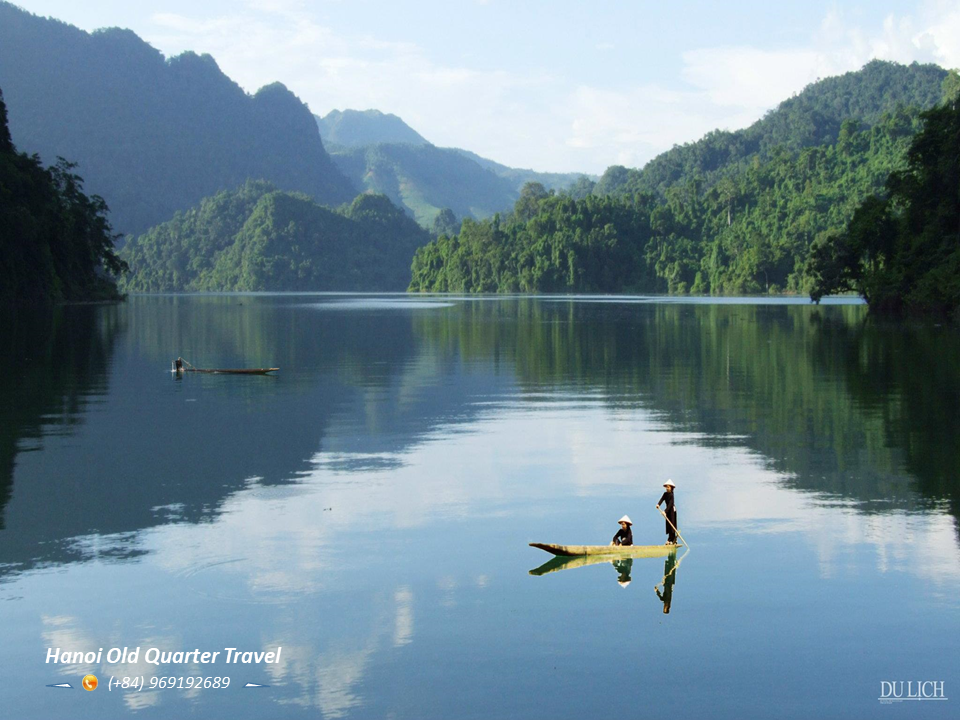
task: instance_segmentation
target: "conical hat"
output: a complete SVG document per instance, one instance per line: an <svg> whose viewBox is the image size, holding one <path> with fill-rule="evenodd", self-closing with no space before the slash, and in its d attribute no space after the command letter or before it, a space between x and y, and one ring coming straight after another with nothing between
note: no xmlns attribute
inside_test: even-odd
<svg viewBox="0 0 960 720"><path fill-rule="evenodd" d="M666 487L670 486L668 487L676 488L676 484L671 480L668 479L664 484L663 486Z"/></svg>
<svg viewBox="0 0 960 720"><path fill-rule="evenodd" d="M617 521L619 522L626 522L626 523L631 525L633 524L629 517L625 515Z"/></svg>

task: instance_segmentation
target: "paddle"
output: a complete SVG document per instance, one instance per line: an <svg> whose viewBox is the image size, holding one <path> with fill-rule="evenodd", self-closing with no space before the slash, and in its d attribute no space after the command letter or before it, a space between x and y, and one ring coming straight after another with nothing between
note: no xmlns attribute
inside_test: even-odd
<svg viewBox="0 0 960 720"><path fill-rule="evenodd" d="M673 524L666 515L661 508L657 505L657 509L659 513L663 516L666 521L670 526L676 532L677 536L689 550L689 545L682 536L677 528Z"/></svg>

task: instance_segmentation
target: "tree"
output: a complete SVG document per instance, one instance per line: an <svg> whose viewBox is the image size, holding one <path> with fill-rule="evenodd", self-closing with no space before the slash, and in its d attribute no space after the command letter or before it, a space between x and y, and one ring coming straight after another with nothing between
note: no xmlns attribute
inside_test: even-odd
<svg viewBox="0 0 960 720"><path fill-rule="evenodd" d="M443 235L452 236L457 234L460 226L456 216L450 208L443 208L436 216L433 223L433 234L437 237Z"/></svg>
<svg viewBox="0 0 960 720"><path fill-rule="evenodd" d="M83 192L83 180L74 171L76 165L60 158L54 167L44 168L38 157L16 152L8 130L6 106L0 91L0 279L0 303L70 301L119 298L113 277L126 269L125 263L117 257L106 203L98 195L88 196Z"/></svg>
<svg viewBox="0 0 960 720"><path fill-rule="evenodd" d="M870 197L861 202L843 235L833 238L832 247L817 246L811 256L810 269L816 281L810 295L816 301L826 294L852 288L866 298L874 310L899 311L906 309L952 313L960 309L960 150L960 96L950 101L922 114L923 128L913 140L907 154L907 168L890 173L886 183L886 198Z"/></svg>
<svg viewBox="0 0 960 720"><path fill-rule="evenodd" d="M521 190L520 196L514 207L514 212L517 219L523 222L531 219L537 214L540 201L546 198L550 195L542 183L538 182L527 182Z"/></svg>

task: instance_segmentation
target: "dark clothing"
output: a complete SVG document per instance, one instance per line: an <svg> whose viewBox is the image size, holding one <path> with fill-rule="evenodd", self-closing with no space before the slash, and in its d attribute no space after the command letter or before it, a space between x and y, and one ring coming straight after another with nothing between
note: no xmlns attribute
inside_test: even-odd
<svg viewBox="0 0 960 720"><path fill-rule="evenodd" d="M662 495L660 499L657 504L658 506L666 502L665 511L669 514L674 508L674 502L675 504L674 494L672 490L666 490Z"/></svg>
<svg viewBox="0 0 960 720"><path fill-rule="evenodd" d="M662 594L658 588L655 590L658 597L663 603L663 614L669 614L672 602L672 594L675 581L675 572L677 564L676 555L671 553L665 561L663 582L664 588Z"/></svg>
<svg viewBox="0 0 960 720"><path fill-rule="evenodd" d="M612 541L614 545L629 546L633 544L632 531L630 526L628 525L626 529L622 528L617 532Z"/></svg>
<svg viewBox="0 0 960 720"><path fill-rule="evenodd" d="M631 582L631 574L633 562L633 558L626 558L624 559L612 561L612 564L618 574L618 582L623 583L627 583Z"/></svg>
<svg viewBox="0 0 960 720"><path fill-rule="evenodd" d="M666 490L663 494L657 504L658 506L665 502L665 514L668 521L665 524L665 531L668 537L668 542L674 543L678 540L674 527L677 527L677 514L675 505L674 494L672 490Z"/></svg>

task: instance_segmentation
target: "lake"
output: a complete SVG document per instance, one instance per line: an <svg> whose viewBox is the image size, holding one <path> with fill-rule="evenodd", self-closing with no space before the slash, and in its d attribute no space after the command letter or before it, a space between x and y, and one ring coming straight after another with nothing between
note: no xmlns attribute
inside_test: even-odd
<svg viewBox="0 0 960 720"><path fill-rule="evenodd" d="M960 479L960 337L953 327L877 320L853 300L815 306L789 299L518 298L325 295L136 296L119 306L82 306L4 317L0 326L0 661L5 672L4 714L12 718L194 717L211 718L530 718L658 717L767 718L956 717L960 694ZM531 543L607 544L626 512L637 544L663 544L665 523L654 507L668 478L676 482L679 528L689 545L672 556L555 569ZM147 651L282 651L276 663L155 665L143 657ZM108 690L111 677L230 676L230 688ZM881 704L884 687L941 680L946 700ZM198 367L281 367L277 376L173 375L169 367L178 354ZM47 664L48 648L83 652L141 647L138 658ZM101 681L95 693L79 689L88 672Z"/></svg>

